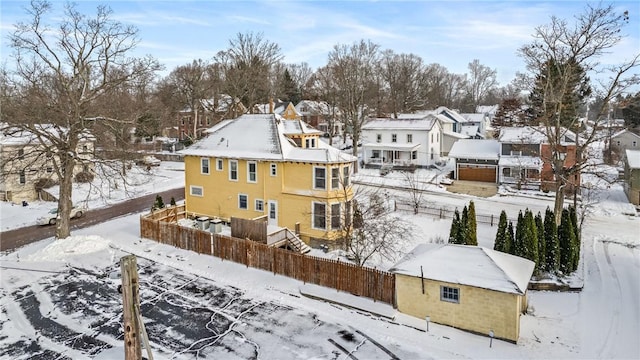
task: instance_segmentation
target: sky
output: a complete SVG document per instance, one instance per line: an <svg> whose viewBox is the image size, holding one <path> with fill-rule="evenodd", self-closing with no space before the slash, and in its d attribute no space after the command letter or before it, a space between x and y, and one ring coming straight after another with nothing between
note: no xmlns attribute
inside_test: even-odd
<svg viewBox="0 0 640 360"><path fill-rule="evenodd" d="M518 71L524 71L524 64L517 54L517 48L533 40L532 35L536 26L547 24L552 16L570 20L584 9L588 2L583 1L352 1L111 1L83 1L79 2L81 11L92 14L98 4L108 3L114 12L114 17L124 23L136 26L139 30L140 43L136 51L138 55L151 54L165 66L165 75L175 67L189 63L195 59L210 60L216 53L229 47L229 41L239 33L262 33L264 39L279 44L286 63L306 62L314 69L327 64L327 55L336 44L351 44L361 39L370 40L384 49L390 49L397 53L412 53L421 57L425 63L439 63L455 73L466 73L468 63L475 59L497 71L498 80L502 84L508 83ZM629 10L630 21L625 31L628 36L609 56L602 59L603 64L618 62L640 52L640 1L623 1L611 2L621 12ZM3 65L12 62L6 38L16 22L29 19L23 8L28 1L2 1L0 5L2 42L1 51ZM56 17L62 10L62 1L55 0Z"/></svg>

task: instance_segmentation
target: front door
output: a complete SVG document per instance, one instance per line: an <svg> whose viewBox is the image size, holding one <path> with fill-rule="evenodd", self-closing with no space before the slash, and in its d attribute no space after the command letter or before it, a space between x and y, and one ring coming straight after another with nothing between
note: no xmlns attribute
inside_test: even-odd
<svg viewBox="0 0 640 360"><path fill-rule="evenodd" d="M277 214L277 201L272 200L268 200L268 224L277 226L278 225Z"/></svg>

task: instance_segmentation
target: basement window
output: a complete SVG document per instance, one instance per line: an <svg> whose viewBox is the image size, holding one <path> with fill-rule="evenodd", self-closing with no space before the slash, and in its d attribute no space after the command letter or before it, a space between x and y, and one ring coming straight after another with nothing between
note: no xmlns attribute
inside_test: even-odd
<svg viewBox="0 0 640 360"><path fill-rule="evenodd" d="M440 289L440 295L441 301L443 301L455 303L459 303L459 288L455 288L446 286L441 286Z"/></svg>

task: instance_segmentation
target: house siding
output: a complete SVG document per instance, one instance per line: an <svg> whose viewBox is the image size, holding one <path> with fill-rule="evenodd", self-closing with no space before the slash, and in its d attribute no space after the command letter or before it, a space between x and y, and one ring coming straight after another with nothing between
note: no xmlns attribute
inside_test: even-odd
<svg viewBox="0 0 640 360"><path fill-rule="evenodd" d="M490 330L494 331L495 337L501 339L516 343L519 336L519 329L520 315L527 308L526 295L507 293L470 286L437 281L429 279L422 280L418 277L396 274L396 294L398 311L424 320L427 314L432 322L450 326L481 334L487 335ZM440 300L440 286L447 286L459 289L459 304ZM424 282L424 294L421 290Z"/></svg>
<svg viewBox="0 0 640 360"><path fill-rule="evenodd" d="M352 163L315 164L304 162L278 161L243 159L230 159L238 162L238 181L229 180L229 158L223 158L223 171L216 170L216 158L210 158L211 169L209 175L200 173L200 156L185 156L185 189L186 209L189 214L197 216L219 217L227 221L232 217L249 219L268 214L268 200L277 201L277 225L294 230L298 222L302 240L309 243L312 238L316 238L331 242L340 238L342 234L338 231L314 229L312 225L312 202L324 202L328 207L333 203L344 203L352 199L353 193L350 185L346 190L341 186L337 189L331 189L331 167L341 168L348 166L352 168ZM313 169L317 167L325 168L325 190L314 189ZM247 181L247 162L256 162L257 180L254 184ZM239 209L238 204L238 194L248 195L248 209ZM200 186L204 189L203 197L191 195L189 191L191 185ZM263 211L256 211L254 207L255 199L262 199L265 205ZM276 176L271 176L271 164L277 164ZM329 224L329 212L327 212L327 224Z"/></svg>

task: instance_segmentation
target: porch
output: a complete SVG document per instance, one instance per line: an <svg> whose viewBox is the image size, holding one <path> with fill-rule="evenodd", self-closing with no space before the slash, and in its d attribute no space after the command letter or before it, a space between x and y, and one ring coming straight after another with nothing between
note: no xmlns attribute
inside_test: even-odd
<svg viewBox="0 0 640 360"><path fill-rule="evenodd" d="M398 144L394 143L390 144L376 143L363 144L363 160L365 165L381 166L386 165L397 167L410 166L414 166L418 164L418 149L420 148L420 144Z"/></svg>

